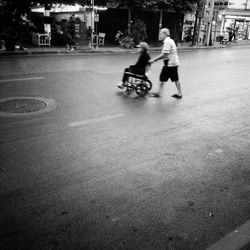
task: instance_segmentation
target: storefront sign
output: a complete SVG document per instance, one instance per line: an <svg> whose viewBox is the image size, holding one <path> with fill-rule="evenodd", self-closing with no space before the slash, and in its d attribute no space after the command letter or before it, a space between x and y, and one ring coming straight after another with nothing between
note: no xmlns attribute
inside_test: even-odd
<svg viewBox="0 0 250 250"><path fill-rule="evenodd" d="M95 19L94 17L95 22L99 22L99 14L95 14Z"/></svg>
<svg viewBox="0 0 250 250"><path fill-rule="evenodd" d="M249 3L250 1L248 0L229 0L228 7L228 9L250 9L250 3Z"/></svg>
<svg viewBox="0 0 250 250"><path fill-rule="evenodd" d="M213 11L210 6L207 6L206 4L205 9L203 20L205 22L211 22L213 17Z"/></svg>
<svg viewBox="0 0 250 250"><path fill-rule="evenodd" d="M205 9L205 0L201 0L201 2L200 0L197 6L198 16L198 18L203 18L204 17Z"/></svg>

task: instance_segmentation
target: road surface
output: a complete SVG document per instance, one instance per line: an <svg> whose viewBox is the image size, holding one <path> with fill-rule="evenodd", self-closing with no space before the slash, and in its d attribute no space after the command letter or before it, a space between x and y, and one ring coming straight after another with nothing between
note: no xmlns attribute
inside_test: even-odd
<svg viewBox="0 0 250 250"><path fill-rule="evenodd" d="M49 112L12 116L0 116L0 197L1 201L0 212L0 249L193 249L205 249L227 235L250 219L250 122L249 47L180 51L181 65L179 71L183 94L183 99L177 100L170 96L177 92L173 83L166 83L162 98L139 98L134 94L127 96L114 85L121 79L123 68L135 62L138 55L130 54L60 56L40 56L0 57L0 98L15 97L40 97L54 100L55 106ZM162 63L157 61L152 67L153 91L157 89L157 83Z"/></svg>

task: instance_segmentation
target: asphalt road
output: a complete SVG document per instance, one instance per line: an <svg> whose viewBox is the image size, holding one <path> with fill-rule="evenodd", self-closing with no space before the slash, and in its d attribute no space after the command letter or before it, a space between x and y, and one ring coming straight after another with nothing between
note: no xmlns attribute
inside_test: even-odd
<svg viewBox="0 0 250 250"><path fill-rule="evenodd" d="M177 100L170 96L175 93L175 86L171 83L166 84L161 98L139 98L134 94L127 96L114 85L120 80L123 68L136 62L137 54L129 54L61 56L36 56L4 57L0 58L0 98L17 96L42 97L52 99L57 103L55 109L45 113L10 117L0 116L0 249L186 249L205 249L250 219L250 112L250 71L249 65L250 51L248 47L201 50L180 51L181 66L179 70L183 93L183 99ZM153 91L157 89L158 77L162 64L158 62L152 65Z"/></svg>

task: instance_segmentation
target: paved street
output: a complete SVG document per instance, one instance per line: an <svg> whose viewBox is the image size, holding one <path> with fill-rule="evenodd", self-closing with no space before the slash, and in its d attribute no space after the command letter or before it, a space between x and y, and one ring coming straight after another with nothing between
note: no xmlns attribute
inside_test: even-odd
<svg viewBox="0 0 250 250"><path fill-rule="evenodd" d="M249 46L212 49L183 50L179 52L181 63L179 71L183 94L183 99L177 100L170 96L176 92L175 85L169 82L165 86L162 98L149 97L141 98L134 94L127 96L114 85L121 79L123 69L136 61L138 55L134 53L118 54L38 55L28 56L6 56L0 58L0 100L9 97L25 97L44 98L55 101L50 109L46 112L22 115L0 115L0 225L0 249L181 249L190 250L207 248L239 227L250 219L250 115L250 93ZM153 91L157 89L158 79L162 64L160 61L152 65L152 73ZM157 52L152 52L151 57L155 56Z"/></svg>

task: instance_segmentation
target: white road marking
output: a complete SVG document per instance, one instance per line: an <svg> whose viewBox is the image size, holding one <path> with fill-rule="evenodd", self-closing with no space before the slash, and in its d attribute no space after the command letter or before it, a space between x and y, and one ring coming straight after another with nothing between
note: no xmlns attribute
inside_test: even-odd
<svg viewBox="0 0 250 250"><path fill-rule="evenodd" d="M24 78L10 79L4 79L0 80L0 82L5 82L20 81L35 80L41 80L45 78L43 77L33 77L29 78Z"/></svg>
<svg viewBox="0 0 250 250"><path fill-rule="evenodd" d="M109 120L125 116L122 114L118 114L116 115L109 115L102 117L93 119L89 119L75 122L70 123L69 126L72 127L78 127L90 124L92 124L100 122Z"/></svg>
<svg viewBox="0 0 250 250"><path fill-rule="evenodd" d="M248 221L235 230L224 237L206 249L208 250L238 250L247 245L250 241L250 220L248 220Z"/></svg>
<svg viewBox="0 0 250 250"><path fill-rule="evenodd" d="M218 150L217 148L214 152L218 154L222 154L223 152L223 150L218 148Z"/></svg>

